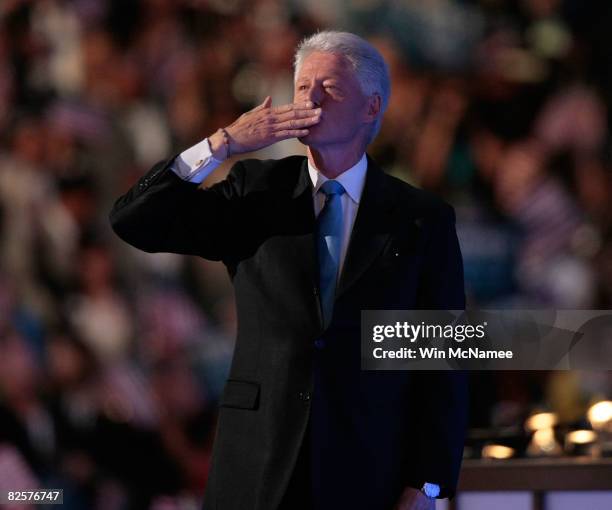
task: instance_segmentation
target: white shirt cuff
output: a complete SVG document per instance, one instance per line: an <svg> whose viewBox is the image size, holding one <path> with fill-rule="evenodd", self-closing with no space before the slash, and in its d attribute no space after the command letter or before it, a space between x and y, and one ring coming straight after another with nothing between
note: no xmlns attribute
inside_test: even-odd
<svg viewBox="0 0 612 510"><path fill-rule="evenodd" d="M211 151L208 139L207 138L181 153L171 164L170 168L180 177L184 180L199 184L223 162L214 158Z"/></svg>

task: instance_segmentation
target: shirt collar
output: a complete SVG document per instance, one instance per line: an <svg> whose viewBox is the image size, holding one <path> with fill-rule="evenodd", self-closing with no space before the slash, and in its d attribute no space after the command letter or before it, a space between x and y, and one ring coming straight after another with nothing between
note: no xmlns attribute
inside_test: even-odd
<svg viewBox="0 0 612 510"><path fill-rule="evenodd" d="M365 179L367 168L367 160L365 152L359 161L353 166L340 174L335 180L341 183L349 197L356 203L359 203L365 183ZM310 178L313 184L313 197L317 193L322 185L329 179L319 172L308 158L308 169Z"/></svg>

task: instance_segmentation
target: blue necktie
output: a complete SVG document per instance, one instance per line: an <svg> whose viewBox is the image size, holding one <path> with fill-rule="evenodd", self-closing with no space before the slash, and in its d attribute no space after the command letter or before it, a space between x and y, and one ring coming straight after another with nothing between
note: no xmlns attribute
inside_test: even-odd
<svg viewBox="0 0 612 510"><path fill-rule="evenodd" d="M343 228L343 218L341 196L345 191L342 185L334 180L328 180L319 188L326 196L325 204L317 219L317 242L319 259L321 304L324 322L324 327L328 326L332 316L337 279L340 262L341 241Z"/></svg>

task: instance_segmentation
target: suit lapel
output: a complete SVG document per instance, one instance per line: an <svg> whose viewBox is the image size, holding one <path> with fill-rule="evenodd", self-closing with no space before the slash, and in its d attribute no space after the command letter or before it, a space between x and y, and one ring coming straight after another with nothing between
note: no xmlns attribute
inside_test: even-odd
<svg viewBox="0 0 612 510"><path fill-rule="evenodd" d="M316 249L315 229L316 221L313 200L313 186L308 172L307 159L303 159L296 185L292 193L292 199L294 206L291 222L293 234L290 239L291 251L295 269L302 275L305 288L303 289L306 296L310 296L315 304L316 314L322 323L322 316L320 302L318 295L319 277L318 259Z"/></svg>
<svg viewBox="0 0 612 510"><path fill-rule="evenodd" d="M295 229L292 238L295 266L307 272L309 280L315 285L318 280L318 266L316 254L315 227L316 218L315 217L312 193L313 187L308 172L306 158L301 165L300 171L297 182L292 194L292 198L294 202L294 211L290 220L292 230Z"/></svg>
<svg viewBox="0 0 612 510"><path fill-rule="evenodd" d="M356 218L354 223L345 261L336 294L336 299L346 292L372 263L382 250L390 236L390 227L391 213L394 207L393 194L385 187L385 174L372 160L368 155L368 165L365 183Z"/></svg>

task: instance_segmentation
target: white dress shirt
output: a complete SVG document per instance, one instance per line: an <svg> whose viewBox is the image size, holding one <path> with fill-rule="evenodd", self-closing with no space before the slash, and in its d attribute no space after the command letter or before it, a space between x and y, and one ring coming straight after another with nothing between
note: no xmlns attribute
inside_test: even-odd
<svg viewBox="0 0 612 510"><path fill-rule="evenodd" d="M338 176L335 180L342 184L346 192L341 197L343 216L343 230L341 244L340 260L338 280L343 269L350 238L365 183L365 179L367 168L367 160L365 152L358 162ZM200 183L218 167L221 162L213 157L208 141L205 139L179 155L171 166L172 170L183 179L196 183ZM313 184L313 196L315 215L318 216L322 209L325 202L325 194L319 191L324 182L328 180L309 160L308 165L309 175Z"/></svg>

